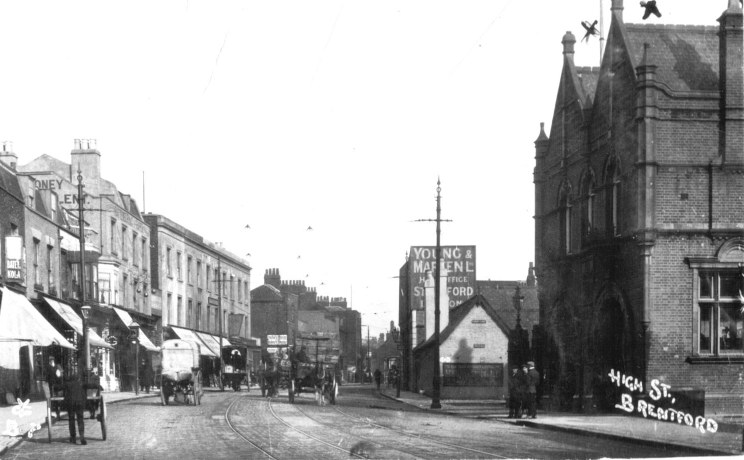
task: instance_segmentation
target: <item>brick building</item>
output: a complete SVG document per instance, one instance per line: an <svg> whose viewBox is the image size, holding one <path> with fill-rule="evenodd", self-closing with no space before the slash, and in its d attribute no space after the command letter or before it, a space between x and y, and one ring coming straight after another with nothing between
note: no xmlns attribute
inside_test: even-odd
<svg viewBox="0 0 744 460"><path fill-rule="evenodd" d="M600 69L575 67L573 60L575 37L569 32L562 38L564 61L549 138L542 128L536 143L535 192L535 246L539 291L541 335L538 365L545 377L542 387L555 403L580 409L613 408L619 396L608 388L608 372L613 369L647 382L655 378L672 387L705 391L705 412L711 415L742 411L744 354L742 346L741 269L744 258L744 106L742 74L742 9L739 0L724 1L718 27L641 24L626 24L623 19L623 0L613 0L611 24Z"/></svg>
<svg viewBox="0 0 744 460"><path fill-rule="evenodd" d="M257 337L261 337L266 350L266 335L287 335L288 344L292 345L299 336L301 312L319 312L323 315L332 316L335 330L339 337L340 343L338 365L344 379L349 378L349 372L353 372L361 359L361 316L358 312L348 307L346 299L342 297L330 297L318 296L315 288L306 286L304 280L282 280L278 268L266 269L264 277L264 285L258 287L252 291L253 301L251 308L254 319L253 326L253 334ZM308 327L316 332L324 329L312 329L312 325L305 323L304 327ZM308 313L307 318L313 317L314 313Z"/></svg>

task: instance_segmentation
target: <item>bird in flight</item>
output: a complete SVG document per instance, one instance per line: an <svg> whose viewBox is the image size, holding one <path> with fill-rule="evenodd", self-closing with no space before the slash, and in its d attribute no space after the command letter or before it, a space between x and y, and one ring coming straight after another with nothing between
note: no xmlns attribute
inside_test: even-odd
<svg viewBox="0 0 744 460"><path fill-rule="evenodd" d="M645 8L645 12L642 19L645 20L652 14L658 17L662 16L658 9L656 5L656 0L650 0L648 1L641 1L640 3L641 7Z"/></svg>
<svg viewBox="0 0 744 460"><path fill-rule="evenodd" d="M582 41L587 41L588 43L588 39L592 36L594 36L598 35L598 31L596 27L598 21L596 20L591 24L587 21L582 21L581 23L584 28L585 28L586 32L585 36L582 39Z"/></svg>
<svg viewBox="0 0 744 460"><path fill-rule="evenodd" d="M311 226L307 226L309 227L306 229L308 231L313 230Z"/></svg>

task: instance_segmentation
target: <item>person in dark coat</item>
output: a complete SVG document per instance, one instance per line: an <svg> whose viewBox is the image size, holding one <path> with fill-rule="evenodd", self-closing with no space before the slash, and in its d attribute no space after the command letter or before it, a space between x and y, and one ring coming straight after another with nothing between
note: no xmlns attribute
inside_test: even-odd
<svg viewBox="0 0 744 460"><path fill-rule="evenodd" d="M536 389L540 379L540 375L535 368L534 362L531 361L527 363L528 367L527 376L527 382L528 386L527 391L527 398L528 416L534 419L536 418Z"/></svg>
<svg viewBox="0 0 744 460"><path fill-rule="evenodd" d="M149 364L146 359L143 359L140 368L139 372L140 384L140 390L149 393L152 383L153 375L152 368Z"/></svg>
<svg viewBox="0 0 744 460"><path fill-rule="evenodd" d="M509 409L509 413L508 418L519 418L519 414L521 409L521 397L518 386L519 386L521 377L517 366L513 366L511 375L508 382L509 394L509 399L508 403Z"/></svg>
<svg viewBox="0 0 744 460"><path fill-rule="evenodd" d="M64 380L63 382L64 372L62 366L55 362L55 358L50 356L49 361L48 378L50 390L50 394L52 397L57 396L63 396L64 386ZM57 401L53 403L53 408L56 412L57 420L60 420L60 405Z"/></svg>
<svg viewBox="0 0 744 460"><path fill-rule="evenodd" d="M377 388L378 392L380 389L382 377L382 374L380 370L378 369L376 369L374 373L374 378Z"/></svg>
<svg viewBox="0 0 744 460"><path fill-rule="evenodd" d="M78 432L80 436L80 441L83 446L87 444L84 435L84 413L86 398L86 392L79 375L76 373L72 373L65 379L64 388L64 402L68 412L70 439L70 443L76 443L76 439L75 424L77 419Z"/></svg>

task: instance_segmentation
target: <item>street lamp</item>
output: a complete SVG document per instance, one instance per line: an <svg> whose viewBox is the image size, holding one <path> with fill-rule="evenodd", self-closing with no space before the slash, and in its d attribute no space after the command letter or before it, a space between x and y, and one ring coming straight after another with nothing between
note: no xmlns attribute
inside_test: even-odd
<svg viewBox="0 0 744 460"><path fill-rule="evenodd" d="M396 344L397 349L399 358L398 363L398 374L396 384L396 398L400 398L400 394L402 375L402 349L400 341L401 339L400 334L400 330L397 328L393 328L391 332L392 334L393 340Z"/></svg>
<svg viewBox="0 0 744 460"><path fill-rule="evenodd" d="M361 327L366 327L367 329L367 343L366 350L367 372L371 373L371 360L370 339L370 332L369 325L366 325L362 324ZM366 374L363 378L363 381L365 377L366 379ZM372 383L370 380L370 384Z"/></svg>
<svg viewBox="0 0 744 460"><path fill-rule="evenodd" d="M90 350L89 341L88 322L90 317L91 311L91 306L85 305L81 307L83 323L83 344L84 374L84 378L87 383L90 366Z"/></svg>
<svg viewBox="0 0 744 460"><path fill-rule="evenodd" d="M139 336L140 325L135 321L129 326L133 336L132 343L135 344L135 394L138 395L139 393Z"/></svg>

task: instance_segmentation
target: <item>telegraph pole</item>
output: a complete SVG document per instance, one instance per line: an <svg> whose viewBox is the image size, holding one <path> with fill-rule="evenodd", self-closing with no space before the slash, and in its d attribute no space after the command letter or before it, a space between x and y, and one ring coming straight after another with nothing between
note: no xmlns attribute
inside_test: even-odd
<svg viewBox="0 0 744 460"><path fill-rule="evenodd" d="M436 213L436 219L419 219L418 222L436 222L435 275L435 314L434 337L435 345L434 350L435 360L431 409L441 409L440 396L441 379L440 362L440 270L441 248L440 242L441 226L441 222L451 222L451 220L441 219L441 189L439 177L437 182Z"/></svg>
<svg viewBox="0 0 744 460"><path fill-rule="evenodd" d="M85 254L84 211L84 195L83 190L84 186L82 180L83 180L82 173L78 164L77 178L78 184L78 207L80 255L80 272L81 290L80 294L81 308L85 306L86 298ZM90 364L90 353L88 327L87 324L84 324L83 333L83 343L84 351L83 355L84 363L84 373L83 378L87 381Z"/></svg>
<svg viewBox="0 0 744 460"><path fill-rule="evenodd" d="M219 381L219 385L220 391L224 391L224 386L222 378L223 366L222 350L223 344L223 324L222 299L222 279L221 262L221 258L218 258L218 302L219 334Z"/></svg>

